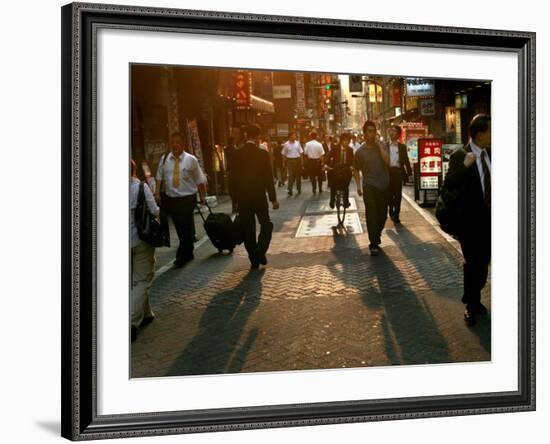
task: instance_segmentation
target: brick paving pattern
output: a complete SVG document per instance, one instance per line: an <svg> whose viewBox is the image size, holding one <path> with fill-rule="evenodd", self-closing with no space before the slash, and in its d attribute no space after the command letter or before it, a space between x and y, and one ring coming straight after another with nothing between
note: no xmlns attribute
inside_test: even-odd
<svg viewBox="0 0 550 444"><path fill-rule="evenodd" d="M491 327L490 316L480 319L474 327L467 328L462 317L462 259L460 254L405 198L402 204L401 225L396 226L389 218L382 236L381 256L371 257L368 253L368 235L336 232L331 236L295 237L301 219L313 200L328 200L328 192L313 197L306 183L300 196L286 197L286 189L278 188L281 209L271 212L274 231L266 269L251 271L243 244L231 254L220 255L208 240L195 250L196 259L181 269L170 269L155 279L150 294L157 319L141 329L131 348L131 374L133 378L162 376L319 369L482 361L490 361ZM169 249L158 249L159 265L167 264L173 257ZM351 192L356 201L361 222L366 232L363 200ZM483 292L482 301L490 311L490 282ZM214 211L226 211L230 206L225 200ZM198 235L203 233L197 221Z"/></svg>

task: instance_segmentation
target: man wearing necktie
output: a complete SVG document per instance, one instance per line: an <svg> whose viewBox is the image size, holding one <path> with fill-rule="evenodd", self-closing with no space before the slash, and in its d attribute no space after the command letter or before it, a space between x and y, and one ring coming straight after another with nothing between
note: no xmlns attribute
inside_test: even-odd
<svg viewBox="0 0 550 444"><path fill-rule="evenodd" d="M462 149L457 151L451 156L448 172L445 181L445 185L450 190L458 192L459 226L457 236L460 243L464 259L464 293L462 301L465 305L464 319L467 325L471 326L476 323L478 315L487 315L487 309L481 302L481 291L486 284L491 256L491 117L484 114L477 114L470 123L470 142Z"/></svg>
<svg viewBox="0 0 550 444"><path fill-rule="evenodd" d="M205 201L207 180L195 156L184 151L184 139L180 133L176 132L170 136L170 152L161 158L157 172L156 198L164 212L172 218L179 240L179 244L174 263L174 268L179 268L194 258L193 252L194 222L193 212L197 202L197 192L202 205Z"/></svg>

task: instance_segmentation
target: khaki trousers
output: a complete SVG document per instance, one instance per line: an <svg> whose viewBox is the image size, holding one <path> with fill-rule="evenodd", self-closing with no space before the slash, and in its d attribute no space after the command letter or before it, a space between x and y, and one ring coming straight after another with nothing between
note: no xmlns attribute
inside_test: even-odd
<svg viewBox="0 0 550 444"><path fill-rule="evenodd" d="M143 241L131 250L132 255L131 272L132 279L131 294L131 325L138 328L144 318L154 317L149 301L148 291L151 286L154 275L155 254L155 248Z"/></svg>

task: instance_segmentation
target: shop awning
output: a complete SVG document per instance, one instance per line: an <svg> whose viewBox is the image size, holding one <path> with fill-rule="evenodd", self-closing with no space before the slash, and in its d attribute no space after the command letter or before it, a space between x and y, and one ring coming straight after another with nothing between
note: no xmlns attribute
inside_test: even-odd
<svg viewBox="0 0 550 444"><path fill-rule="evenodd" d="M274 105L273 102L269 101L253 95L250 95L250 105L251 109L267 113L274 113L275 111Z"/></svg>

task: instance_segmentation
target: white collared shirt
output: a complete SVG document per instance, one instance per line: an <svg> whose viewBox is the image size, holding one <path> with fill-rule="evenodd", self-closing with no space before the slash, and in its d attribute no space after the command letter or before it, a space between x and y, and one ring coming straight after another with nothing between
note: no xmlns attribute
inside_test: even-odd
<svg viewBox="0 0 550 444"><path fill-rule="evenodd" d="M305 155L310 159L320 159L324 154L324 150L322 144L316 140L311 140L305 144L304 151Z"/></svg>
<svg viewBox="0 0 550 444"><path fill-rule="evenodd" d="M390 142L389 147L390 163L390 167L395 167L399 168L400 167L399 154L399 148L398 143L396 143Z"/></svg>
<svg viewBox="0 0 550 444"><path fill-rule="evenodd" d="M137 228L135 224L135 210L137 206L138 200L140 181L137 177L130 177L130 225L131 249L138 245L141 241L138 234ZM144 184L144 197L150 213L156 217L159 213L159 208L149 187L145 182Z"/></svg>
<svg viewBox="0 0 550 444"><path fill-rule="evenodd" d="M183 151L179 157L180 161L179 165L180 175L179 185L176 189L173 185L173 175L176 159L171 151L166 157L161 159L157 172L156 181L164 180L164 191L168 197L180 197L189 196L197 193L199 184L205 184L207 180L199 164L197 158L193 155Z"/></svg>
<svg viewBox="0 0 550 444"><path fill-rule="evenodd" d="M471 139L469 143L472 150L476 157L476 165L478 169L480 180L481 178L481 185L484 194L485 190L484 176L481 156L482 152L486 152L487 151L477 146ZM485 156L485 160L487 164L490 175L491 173L491 162L487 153Z"/></svg>
<svg viewBox="0 0 550 444"><path fill-rule="evenodd" d="M351 147L354 153L362 146L362 144L358 142L352 143L354 142L350 141L349 146L350 147Z"/></svg>
<svg viewBox="0 0 550 444"><path fill-rule="evenodd" d="M300 156L303 152L303 150L300 143L296 140L293 142L288 141L283 144L282 155L289 159L299 158Z"/></svg>

